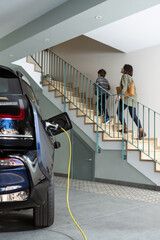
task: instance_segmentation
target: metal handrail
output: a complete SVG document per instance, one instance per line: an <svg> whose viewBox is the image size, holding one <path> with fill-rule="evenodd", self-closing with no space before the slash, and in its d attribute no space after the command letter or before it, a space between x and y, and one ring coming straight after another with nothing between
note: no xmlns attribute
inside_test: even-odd
<svg viewBox="0 0 160 240"><path fill-rule="evenodd" d="M63 59L58 56L50 50L45 50L41 52L36 53L31 56L40 67L42 74L42 79L45 79L51 85L59 92L63 95L64 99L64 111L65 109L66 103L68 100L72 104L89 119L89 121L95 124L96 133L96 138L97 152L99 152L98 139L98 134L99 130L103 132L110 138L122 139L122 157L125 158L124 150L124 141L128 142L155 162L159 164L160 163L156 160L157 156L156 150L157 146L156 126L157 119L160 114L154 111L143 104L130 97L126 98L132 102L132 106L136 105L138 118L142 115L142 122L143 128L147 128L148 132L148 146L146 151L145 147L145 143L144 134L142 140L137 139L135 142L135 136L139 137L138 130L134 134L134 124L133 119L129 120L128 107L127 110L127 116L125 116L124 107L124 98L125 94L121 96L122 98L122 124L119 123L119 117L116 113L119 108L119 105L116 99L119 95L110 93L94 82L70 64ZM130 134L130 132L124 133L124 117L128 118L127 119L127 127L130 123L132 130ZM105 112L103 113L102 104L102 90L105 95L108 96L107 105L105 101ZM112 123L106 124L102 123L107 116L106 110L112 119ZM153 141L154 148L151 144L151 128L153 132ZM153 114L153 128L150 127L151 121L151 114ZM146 108L148 113L147 116L148 122L146 125L146 120L145 116ZM118 132L122 126L122 133ZM97 95L94 94L96 88L97 92ZM99 112L101 116L97 116ZM101 105L99 110L98 105ZM139 120L138 125L137 130L139 127ZM140 115L140 109L142 110ZM139 147L141 143L142 147ZM102 118L102 114L104 115Z"/></svg>

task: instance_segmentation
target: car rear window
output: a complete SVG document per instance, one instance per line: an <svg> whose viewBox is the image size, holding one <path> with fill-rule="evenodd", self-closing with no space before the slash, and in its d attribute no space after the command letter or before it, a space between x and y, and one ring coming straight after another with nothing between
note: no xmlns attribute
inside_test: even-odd
<svg viewBox="0 0 160 240"><path fill-rule="evenodd" d="M21 94L22 92L19 80L18 78L8 78L0 77L0 93L1 95L4 94L2 95L7 94Z"/></svg>

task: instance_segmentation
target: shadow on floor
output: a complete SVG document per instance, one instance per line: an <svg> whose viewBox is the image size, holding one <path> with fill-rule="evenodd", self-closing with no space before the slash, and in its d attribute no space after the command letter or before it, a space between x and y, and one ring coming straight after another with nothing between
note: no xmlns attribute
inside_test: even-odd
<svg viewBox="0 0 160 240"><path fill-rule="evenodd" d="M23 231L36 230L39 228L35 227L34 226L33 219L33 215L31 210L29 215L28 209L27 211L11 212L0 213L0 232L14 232Z"/></svg>

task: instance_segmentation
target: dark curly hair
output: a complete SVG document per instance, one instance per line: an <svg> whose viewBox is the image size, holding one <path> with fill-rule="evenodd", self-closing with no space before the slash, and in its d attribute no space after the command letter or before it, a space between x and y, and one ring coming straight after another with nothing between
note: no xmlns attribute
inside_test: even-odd
<svg viewBox="0 0 160 240"><path fill-rule="evenodd" d="M99 75L104 78L106 75L106 71L104 69L100 69L98 72Z"/></svg>
<svg viewBox="0 0 160 240"><path fill-rule="evenodd" d="M127 64L125 64L123 68L124 70L124 74L127 74L131 76L133 75L133 67L131 65Z"/></svg>

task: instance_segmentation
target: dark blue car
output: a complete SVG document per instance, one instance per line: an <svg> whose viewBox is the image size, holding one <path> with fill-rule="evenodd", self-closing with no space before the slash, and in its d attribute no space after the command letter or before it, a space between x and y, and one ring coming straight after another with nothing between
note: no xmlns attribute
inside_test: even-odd
<svg viewBox="0 0 160 240"><path fill-rule="evenodd" d="M44 227L52 225L54 221L54 188L53 173L54 151L59 145L57 142L54 142L53 136L62 132L61 127L66 130L68 130L73 127L67 114L63 113L54 117L44 121L40 115L34 94L30 85L21 78L22 74L0 65L0 211L26 209L33 208L34 222L36 226Z"/></svg>

